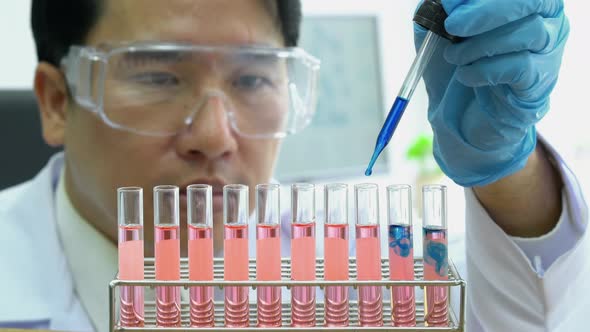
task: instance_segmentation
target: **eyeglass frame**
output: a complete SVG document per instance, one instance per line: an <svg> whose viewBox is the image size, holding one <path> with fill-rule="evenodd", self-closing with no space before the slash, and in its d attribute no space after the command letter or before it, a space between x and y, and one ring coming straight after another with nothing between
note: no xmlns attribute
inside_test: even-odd
<svg viewBox="0 0 590 332"><path fill-rule="evenodd" d="M297 58L310 70L313 75L308 88L312 107L307 108L303 118L304 124L300 127L305 128L311 121L315 112L315 105L317 101L317 79L321 61L299 47L286 47L282 48L263 46L249 46L209 45L155 41L149 42L134 42L104 43L96 47L79 45L71 45L67 54L60 60L60 66L64 74L69 92L75 102L86 110L96 114L106 124L112 128L130 132L143 136L166 137L177 135L179 133L172 134L150 133L121 125L110 120L104 109L104 97L106 69L108 59L114 55L131 51L165 51L169 50L184 51L194 51L249 52L255 54L272 54L282 58ZM96 89L96 95L80 95L80 89L83 79L81 62L84 59L88 61L87 75L88 85L90 90ZM242 135L251 138L283 138L289 134L293 134L298 131L291 131L286 133L276 133L272 135ZM92 67L95 63L97 66L99 83L97 87L92 87Z"/></svg>

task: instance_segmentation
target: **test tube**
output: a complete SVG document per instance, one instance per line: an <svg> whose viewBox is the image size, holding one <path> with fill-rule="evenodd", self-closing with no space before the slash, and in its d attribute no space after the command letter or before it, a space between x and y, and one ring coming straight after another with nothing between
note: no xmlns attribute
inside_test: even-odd
<svg viewBox="0 0 590 332"><path fill-rule="evenodd" d="M212 186L204 184L195 184L187 186L188 245L189 280L200 281L213 281L213 250L212 227L213 220L212 197ZM191 327L214 327L214 313L213 290L213 286L196 286L190 288L190 311L189 316Z"/></svg>
<svg viewBox="0 0 590 332"><path fill-rule="evenodd" d="M446 187L442 185L428 185L423 187L423 246L424 268L424 279L437 281L444 280L448 280L447 233ZM444 327L448 326L448 286L425 286L425 322L426 326L439 327Z"/></svg>
<svg viewBox="0 0 590 332"><path fill-rule="evenodd" d="M154 187L154 215L155 237L155 273L156 279L161 281L180 280L180 268L179 211L179 190L178 186L164 185ZM156 286L156 325L160 327L180 327L181 323L181 311L180 290L180 286Z"/></svg>
<svg viewBox="0 0 590 332"><path fill-rule="evenodd" d="M257 220L256 235L256 257L257 269L256 267L257 280L262 281L281 281L281 257L280 234L280 186L277 184L260 184L256 186L256 216ZM280 327L282 323L281 310L281 288L278 286L261 286L257 288L257 326L262 327Z"/></svg>
<svg viewBox="0 0 590 332"><path fill-rule="evenodd" d="M324 187L325 211L324 240L324 268L325 280L336 281L349 280L349 238L348 215L348 186L345 184L329 184ZM325 325L329 327L341 327L348 326L349 322L349 290L348 286L326 286L325 291Z"/></svg>
<svg viewBox="0 0 590 332"><path fill-rule="evenodd" d="M292 201L291 249L291 261L292 265L291 274L292 280L299 281L315 281L315 185L306 183L298 183L291 186ZM295 327L308 327L315 326L316 322L315 303L315 287L311 286L293 286L291 300L292 313L291 317L292 319L291 325Z"/></svg>
<svg viewBox="0 0 590 332"><path fill-rule="evenodd" d="M389 264L390 280L401 280L403 281L414 280L414 260L413 249L411 187L408 185L391 185L387 187L387 201L389 245ZM406 327L415 326L415 291L413 286L393 286L391 290L392 325L398 327Z"/></svg>
<svg viewBox="0 0 590 332"><path fill-rule="evenodd" d="M230 184L223 187L224 211L224 279L227 281L247 281L249 277L248 240L248 227L249 205L248 186L239 184ZM228 327L247 327L249 324L249 287L245 286L227 286L225 289L225 325Z"/></svg>
<svg viewBox="0 0 590 332"><path fill-rule="evenodd" d="M373 280L381 280L380 234L379 223L379 205L378 186L375 184L368 183L355 185L356 225L356 245L357 279L362 281ZM383 326L383 307L382 286L359 286L359 322L361 326L367 327Z"/></svg>
<svg viewBox="0 0 590 332"><path fill-rule="evenodd" d="M124 187L117 190L118 196L118 265L119 271L118 278L121 280L144 280L144 253L143 230L143 189L139 187ZM122 286L120 289L120 325L123 327L144 327L144 290L143 286Z"/></svg>

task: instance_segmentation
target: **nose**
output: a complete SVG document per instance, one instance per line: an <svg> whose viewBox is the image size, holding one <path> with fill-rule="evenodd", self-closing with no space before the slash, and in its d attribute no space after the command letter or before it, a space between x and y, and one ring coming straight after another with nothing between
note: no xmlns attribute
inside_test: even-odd
<svg viewBox="0 0 590 332"><path fill-rule="evenodd" d="M207 97L198 107L193 114L192 121L186 125L185 130L180 132L177 139L177 152L184 158L191 159L202 158L215 160L216 159L228 157L236 151L238 146L235 136L228 121L226 104L221 96L215 95Z"/></svg>

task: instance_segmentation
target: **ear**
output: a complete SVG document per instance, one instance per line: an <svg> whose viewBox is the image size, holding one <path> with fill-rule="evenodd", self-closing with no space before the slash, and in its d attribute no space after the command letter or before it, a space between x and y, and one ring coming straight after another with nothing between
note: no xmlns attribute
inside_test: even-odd
<svg viewBox="0 0 590 332"><path fill-rule="evenodd" d="M40 62L37 66L34 79L34 88L39 108L42 127L42 134L46 143L51 146L59 146L64 144L67 111L69 100L67 88L65 80L60 70L53 65L46 62Z"/></svg>

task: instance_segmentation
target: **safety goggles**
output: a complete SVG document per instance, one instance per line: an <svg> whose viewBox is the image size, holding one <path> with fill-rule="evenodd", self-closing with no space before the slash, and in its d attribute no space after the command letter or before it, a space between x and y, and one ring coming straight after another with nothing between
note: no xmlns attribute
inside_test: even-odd
<svg viewBox="0 0 590 332"><path fill-rule="evenodd" d="M212 105L223 105L229 123L235 132L243 136L253 138L278 138L300 131L309 124L315 111L317 81L319 69L319 61L299 48L285 48L226 46L212 46L172 43L151 42L92 47L72 46L61 62L72 97L79 105L97 114L109 126L139 134L153 136L173 136L184 130L199 118L199 114Z"/></svg>

